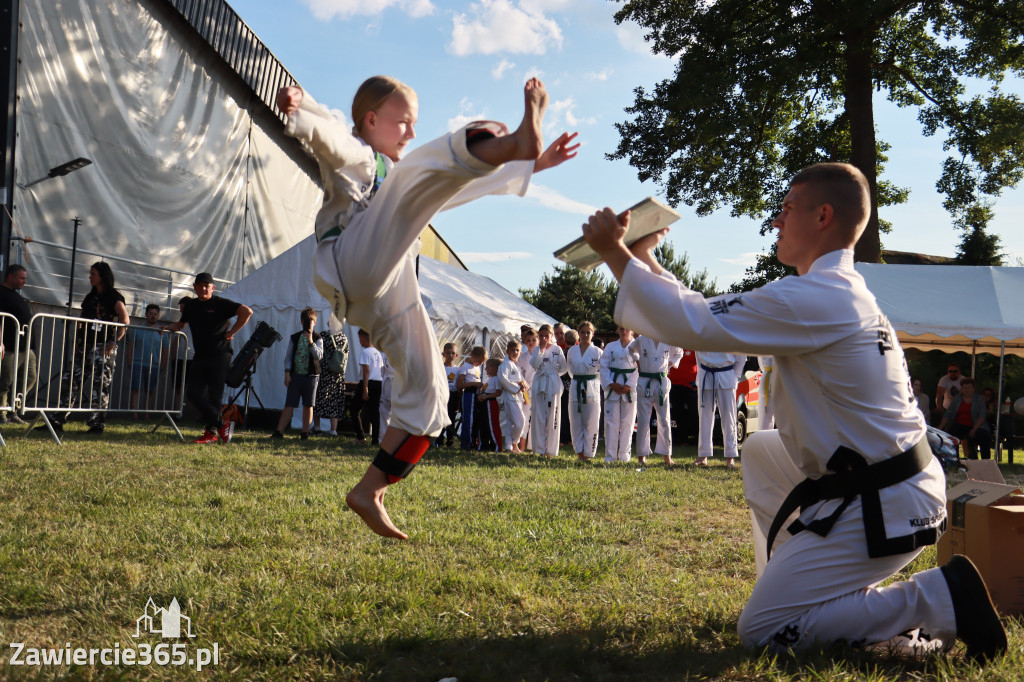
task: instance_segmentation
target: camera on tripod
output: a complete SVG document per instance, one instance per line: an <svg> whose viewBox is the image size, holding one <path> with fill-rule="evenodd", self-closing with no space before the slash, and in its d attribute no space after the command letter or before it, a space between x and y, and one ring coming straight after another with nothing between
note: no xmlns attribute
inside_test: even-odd
<svg viewBox="0 0 1024 682"><path fill-rule="evenodd" d="M282 339L281 335L267 323L261 321L256 326L252 335L230 364L227 372L226 381L227 386L234 388L240 387L248 375L253 371L256 362L263 351Z"/></svg>

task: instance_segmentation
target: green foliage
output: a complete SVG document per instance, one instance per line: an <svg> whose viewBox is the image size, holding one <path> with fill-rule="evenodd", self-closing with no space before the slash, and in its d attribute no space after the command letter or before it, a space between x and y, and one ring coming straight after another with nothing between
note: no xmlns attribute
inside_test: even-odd
<svg viewBox="0 0 1024 682"><path fill-rule="evenodd" d="M663 241L654 249L654 255L659 264L674 275L678 280L690 289L701 292L706 298L718 294L716 280L711 280L706 268L696 273L691 272L688 256L685 252L680 256L676 256L674 247L670 241Z"/></svg>
<svg viewBox="0 0 1024 682"><path fill-rule="evenodd" d="M617 285L597 270L587 272L568 265L556 265L553 274L544 274L537 289L520 289L519 293L526 301L557 320L565 323L574 328L586 319L593 323L599 332L615 331L616 325L612 318Z"/></svg>
<svg viewBox="0 0 1024 682"><path fill-rule="evenodd" d="M677 59L676 74L649 90L637 87L629 121L616 124L622 140L610 159L628 158L642 180L653 179L662 184L669 204L687 203L702 216L728 204L733 214L763 218L778 206L789 178L799 169L817 161L848 161L859 167L869 179L877 207L906 200L907 192L876 180L887 144L875 138L872 98L877 91L901 107L918 107L924 135L944 134L949 152L938 187L947 196L946 207L954 216L1020 182L1024 158L1024 103L1015 95L1002 92L998 85L1007 74L1024 74L1024 5L1017 0L910 2L787 2L626 0L616 15L617 22L634 21L644 28L653 51ZM879 223L876 211L858 247L858 260L880 260ZM967 95L968 78L991 86L986 96Z"/></svg>

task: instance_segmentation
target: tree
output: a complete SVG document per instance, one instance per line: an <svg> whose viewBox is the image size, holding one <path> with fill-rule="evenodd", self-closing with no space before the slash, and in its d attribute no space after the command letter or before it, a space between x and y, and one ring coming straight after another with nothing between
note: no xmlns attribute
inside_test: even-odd
<svg viewBox="0 0 1024 682"><path fill-rule="evenodd" d="M554 274L544 274L537 289L519 289L520 295L528 302L552 317L573 327L585 320L591 321L598 331L613 331L616 325L612 318L617 287L597 270L586 272L570 265L556 265Z"/></svg>
<svg viewBox="0 0 1024 682"><path fill-rule="evenodd" d="M962 265L975 265L998 266L1003 264L1003 255L1001 251L1001 241L998 235L990 235L983 229L991 216L991 210L989 206L979 204L964 212L957 226L962 229L964 235L959 245L955 263Z"/></svg>
<svg viewBox="0 0 1024 682"><path fill-rule="evenodd" d="M654 249L654 255L659 264L674 275L678 280L690 289L701 292L705 297L717 295L716 281L709 279L709 275L706 269L696 273L691 273L688 256L685 252L678 259L675 254L674 246L669 241L663 241Z"/></svg>
<svg viewBox="0 0 1024 682"><path fill-rule="evenodd" d="M631 20L645 28L654 52L677 57L676 75L648 91L637 87L628 122L617 124L621 140L611 159L628 158L641 180L656 179L664 185L669 204L694 206L700 216L729 204L733 214L763 218L785 191L786 182L798 169L818 161L848 161L865 173L871 189L872 211L868 228L855 249L858 261L880 261L878 206L906 199L906 192L878 180L878 165L889 145L876 139L872 95L879 91L900 107L917 107L924 135L945 134L950 157L945 160L937 189L946 194L945 208L958 220L1021 180L1024 145L1024 104L1017 96L1003 92L999 85L1007 73L1024 74L1024 3L1014 0L814 0L766 3L743 0L627 0L616 14L616 22ZM968 78L991 86L986 94L968 94Z"/></svg>

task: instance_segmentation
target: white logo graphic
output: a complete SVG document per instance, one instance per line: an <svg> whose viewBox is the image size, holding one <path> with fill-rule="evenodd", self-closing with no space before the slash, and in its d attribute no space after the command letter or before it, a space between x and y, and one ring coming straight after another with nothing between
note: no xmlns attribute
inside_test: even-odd
<svg viewBox="0 0 1024 682"><path fill-rule="evenodd" d="M171 603L167 608L157 607L152 598L148 598L144 614L137 619L135 638L138 638L144 634L159 634L164 638L178 638L182 636L182 625L184 621L184 635L189 638L195 637L191 630L191 619L187 616L182 615L177 599L173 598Z"/></svg>

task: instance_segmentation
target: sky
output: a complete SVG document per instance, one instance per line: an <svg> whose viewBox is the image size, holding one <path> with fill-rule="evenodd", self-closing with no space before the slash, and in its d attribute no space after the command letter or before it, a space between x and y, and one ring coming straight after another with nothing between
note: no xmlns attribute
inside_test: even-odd
<svg viewBox="0 0 1024 682"><path fill-rule="evenodd" d="M619 142L614 124L628 120L625 109L633 103L635 87L650 88L673 75L674 61L651 53L636 24L616 25L613 16L620 3L600 0L227 0L309 94L328 107L348 113L356 87L370 75L385 74L401 79L419 93L419 121L413 147L477 119L498 119L514 127L522 117L522 84L534 75L544 82L551 97L544 130L549 141L564 131L576 131L581 145L577 158L534 176L527 197L489 197L438 215L433 225L471 270L486 275L512 291L535 287L559 263L551 253L579 236L586 217L606 205L621 211L650 195L663 200L662 188L652 181L641 183L627 160L607 161ZM878 96L875 105L879 136L892 144L884 177L911 190L908 204L883 209L881 216L895 224L892 234L882 236L884 248L953 257L959 238L935 188L944 157L941 137L923 138L914 109L899 109ZM678 253L686 253L694 270L706 269L721 291L737 280L774 239L759 234L760 221L730 216L727 207L703 218L683 203L668 238ZM997 201L991 231L1001 236L1007 265L1024 265L1024 187L1008 191ZM1024 93L1024 83L1018 80L1010 90Z"/></svg>

